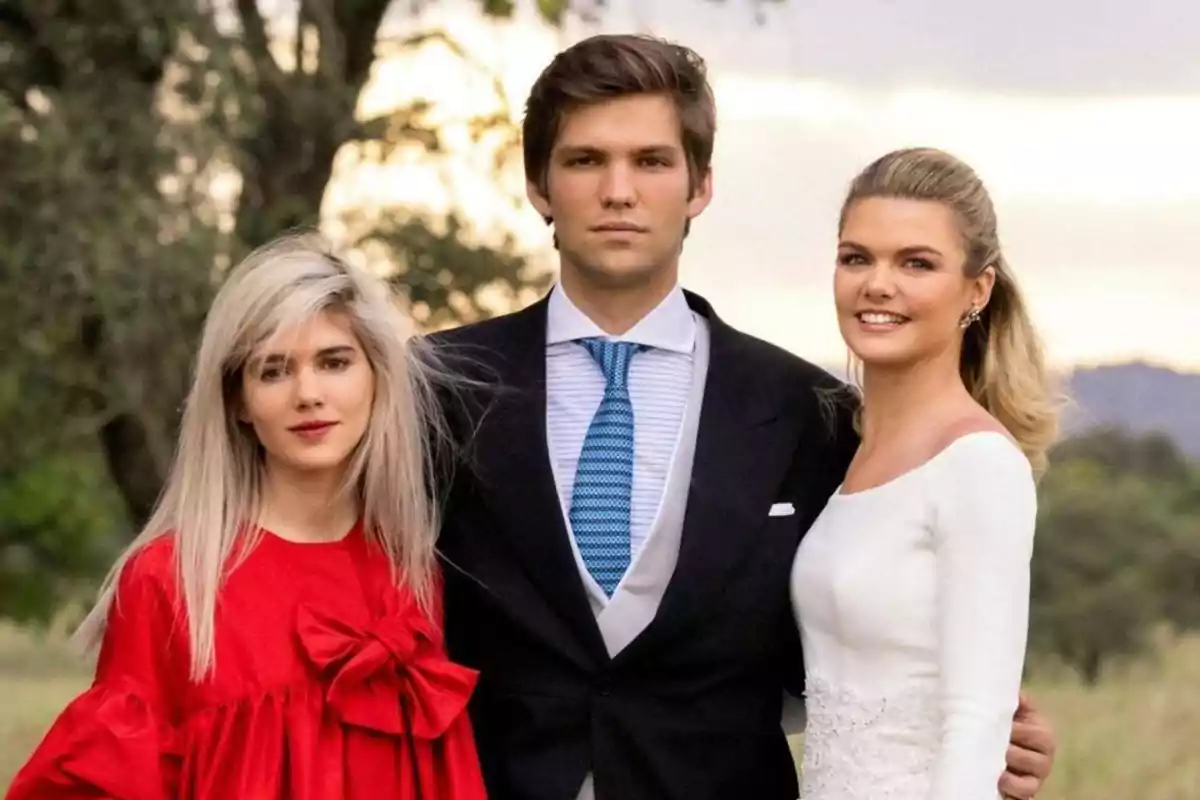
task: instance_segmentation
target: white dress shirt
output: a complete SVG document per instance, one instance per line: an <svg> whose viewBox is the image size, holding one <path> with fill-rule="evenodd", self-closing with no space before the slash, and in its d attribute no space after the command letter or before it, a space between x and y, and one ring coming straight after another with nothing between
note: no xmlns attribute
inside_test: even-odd
<svg viewBox="0 0 1200 800"><path fill-rule="evenodd" d="M553 288L548 301L547 346L547 431L551 461L565 520L568 525L575 475L587 431L604 395L606 381L600 366L577 339L595 337L638 343L652 348L633 355L629 371L628 386L635 422L631 508L631 561L643 547L660 511L668 474L678 445L680 429L692 385L697 321L678 285L663 301L623 336L610 337L571 301L560 285ZM609 600L585 567L572 532L571 543L594 609L603 608Z"/></svg>

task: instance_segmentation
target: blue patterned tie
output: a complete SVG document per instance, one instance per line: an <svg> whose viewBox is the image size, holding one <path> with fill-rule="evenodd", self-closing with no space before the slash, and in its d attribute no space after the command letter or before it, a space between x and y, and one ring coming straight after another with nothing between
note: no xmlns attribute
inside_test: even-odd
<svg viewBox="0 0 1200 800"><path fill-rule="evenodd" d="M579 340L602 368L606 381L606 389L601 403L591 422L582 448L575 479L569 516L573 532L584 563L606 595L611 597L631 561L630 517L634 450L634 417L627 384L629 366L633 355L644 347L630 342L617 342L600 339Z"/></svg>

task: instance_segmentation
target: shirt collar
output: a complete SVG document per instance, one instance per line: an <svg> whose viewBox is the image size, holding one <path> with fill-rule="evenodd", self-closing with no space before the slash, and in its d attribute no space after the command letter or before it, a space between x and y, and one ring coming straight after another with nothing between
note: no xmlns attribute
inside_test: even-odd
<svg viewBox="0 0 1200 800"><path fill-rule="evenodd" d="M679 285L675 287L658 305L623 335L614 337L607 334L570 300L560 284L556 284L549 295L547 317L547 345L594 337L631 342L658 349L687 354L692 352L695 339L695 318Z"/></svg>

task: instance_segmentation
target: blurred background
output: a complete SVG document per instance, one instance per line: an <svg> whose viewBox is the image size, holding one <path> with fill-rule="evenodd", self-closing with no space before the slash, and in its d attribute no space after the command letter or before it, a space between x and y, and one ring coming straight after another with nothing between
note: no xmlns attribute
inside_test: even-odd
<svg viewBox="0 0 1200 800"><path fill-rule="evenodd" d="M840 372L845 356L831 311L835 216L854 172L887 150L910 145L943 146L975 165L994 193L1005 247L1073 402L1064 439L1042 484L1027 688L1057 725L1061 752L1044 800L1200 798L1200 441L1200 223L1200 5L1189 0L779 0L611 0L605 3L554 0L0 0L0 694L0 787L5 787L58 710L89 681L90 664L65 643L111 559L151 508L167 465L199 327L224 270L253 246L296 226L318 226L354 257L391 276L424 328L442 328L526 305L553 280L550 232L524 200L518 134L524 95L554 52L595 31L643 31L688 43L708 58L719 109L714 203L693 228L684 256L685 285L710 297L725 320Z"/></svg>

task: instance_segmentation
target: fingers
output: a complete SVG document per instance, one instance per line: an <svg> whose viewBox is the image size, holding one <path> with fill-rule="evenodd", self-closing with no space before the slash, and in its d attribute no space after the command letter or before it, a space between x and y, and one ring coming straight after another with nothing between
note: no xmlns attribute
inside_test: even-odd
<svg viewBox="0 0 1200 800"><path fill-rule="evenodd" d="M1021 704L1014 718L1011 741L1006 753L1006 764L1007 770L1001 778L999 788L1005 800L1032 800L1048 778L1053 766L1055 743L1053 733L1047 723L1022 694Z"/></svg>
<svg viewBox="0 0 1200 800"><path fill-rule="evenodd" d="M1012 745L1007 749L1006 760L1006 766L1009 773L1042 781L1048 779L1051 763L1050 758L1045 754Z"/></svg>
<svg viewBox="0 0 1200 800"><path fill-rule="evenodd" d="M1011 743L1017 748L1042 756L1045 762L1047 774L1056 749L1054 734L1044 722L1029 722L1015 721L1012 728Z"/></svg>
<svg viewBox="0 0 1200 800"><path fill-rule="evenodd" d="M1019 704L1013 719L1021 721L1027 721L1040 718L1040 712L1026 691L1022 690L1019 693Z"/></svg>
<svg viewBox="0 0 1200 800"><path fill-rule="evenodd" d="M1000 791L1006 800L1032 800L1040 786L1040 782L1035 778L1029 776L1015 775L1011 773L1005 773L1001 778L999 785Z"/></svg>

